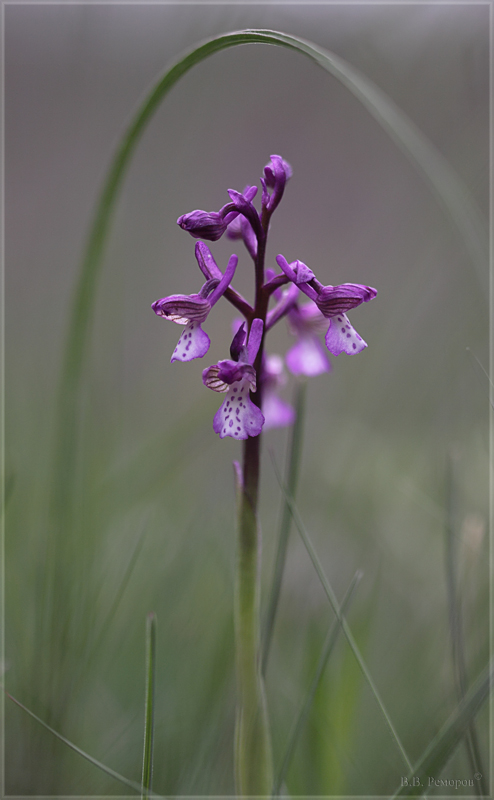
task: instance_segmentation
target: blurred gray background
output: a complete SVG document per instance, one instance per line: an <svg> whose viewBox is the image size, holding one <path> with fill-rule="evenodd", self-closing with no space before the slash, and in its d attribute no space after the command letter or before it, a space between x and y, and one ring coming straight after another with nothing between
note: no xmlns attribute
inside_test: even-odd
<svg viewBox="0 0 494 800"><path fill-rule="evenodd" d="M202 280L194 258L194 241L176 225L177 216L197 208L216 210L229 200L225 190L257 182L271 153L279 153L293 166L293 176L271 226L267 267L278 253L307 263L323 283L360 282L378 288L377 300L353 312L350 319L370 347L357 358L333 357L333 372L310 382L299 506L340 596L357 567L365 572L356 615L366 633L367 656L416 757L448 710L453 696L437 689L450 679L443 551L446 464L454 453L457 538L461 544L469 666L476 675L486 654L486 565L488 384L472 355L488 366L487 264L477 270L459 234L421 176L359 102L333 78L300 55L280 48L251 45L216 54L188 73L170 93L147 128L124 184L104 266L85 387L86 416L84 442L94 512L89 524L98 548L93 574L93 611L118 584L144 517L151 528L96 677L81 702L85 716L72 730L124 772L134 743L140 740L143 618L152 608L159 614L161 643L172 649L177 663L168 677L165 741L177 743L175 712L182 719L185 687L199 652L213 675L213 648L196 613L205 614L216 642L214 615L228 620L234 547L232 459L240 456L235 442L218 440L211 429L218 398L201 384L201 369L227 356L233 309L220 302L206 323L213 344L203 363L169 364L180 329L153 315L150 303L166 294L198 292ZM158 4L5 5L5 223L7 472L14 477L13 521L6 536L12 576L6 599L11 621L7 654L15 690L29 703L29 666L37 660L28 643L33 580L43 567L41 514L47 486L55 396L71 300L86 235L106 169L130 115L160 73L186 49L217 33L252 27L276 29L308 39L346 60L384 91L422 131L463 182L482 215L487 218L489 190L489 6L485 4ZM288 721L296 701L294 688L313 629L324 632L328 610L312 569L294 535L288 568L280 642L272 658L284 677L273 684L273 713ZM293 792L369 794L392 790L400 770L373 767L376 747L388 751L385 732L366 739L360 723L337 784L312 765L309 783L293 776ZM267 450L282 463L286 432L266 434L262 506L266 578L270 572L280 497ZM227 777L196 778L202 770L183 767L193 748L188 739L176 759L183 766L158 775L161 790L200 793L230 791ZM250 262L238 243L222 240L210 246L222 269L233 251L241 258L234 285L251 297ZM38 791L37 782L23 783L12 755L11 793ZM88 772L74 785L82 791L113 791ZM292 341L281 324L269 349L283 354ZM373 718L372 701L363 697L363 719ZM73 790L71 761L62 788ZM275 735L275 748L282 748L283 724ZM287 632L294 620L300 641ZM21 724L12 711L12 730ZM231 642L222 632L225 653Z"/></svg>

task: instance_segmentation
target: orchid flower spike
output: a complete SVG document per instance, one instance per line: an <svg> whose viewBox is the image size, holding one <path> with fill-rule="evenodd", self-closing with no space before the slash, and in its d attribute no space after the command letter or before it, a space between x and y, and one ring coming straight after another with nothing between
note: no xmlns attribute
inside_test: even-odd
<svg viewBox="0 0 494 800"><path fill-rule="evenodd" d="M176 360L184 362L203 357L207 352L210 346L209 336L203 331L201 325L206 319L214 305L227 289L234 275L238 260L237 255L231 255L224 275L216 268L221 278L213 277L207 280L198 294L186 295L177 294L166 297L154 302L152 307L156 314L178 324L185 325L171 359L172 364Z"/></svg>
<svg viewBox="0 0 494 800"><path fill-rule="evenodd" d="M262 411L250 400L249 391L255 392L257 388L256 372L253 365L261 343L263 332L263 321L256 318L252 323L248 342L244 345L246 334L243 322L233 339L230 351L232 359L223 360L203 371L202 377L204 385L216 392L226 392L225 400L214 416L213 429L222 438L230 436L236 439L244 439L260 435L264 422Z"/></svg>
<svg viewBox="0 0 494 800"><path fill-rule="evenodd" d="M329 320L329 326L326 333L325 340L329 352L336 356L344 352L351 355L362 351L367 345L349 322L346 312L364 302L368 302L377 295L377 290L368 286L357 284L343 284L335 286L323 286L315 277L313 272L302 262L296 261L289 264L283 255L278 255L276 259L277 263L290 280L315 303L317 307L324 317Z"/></svg>

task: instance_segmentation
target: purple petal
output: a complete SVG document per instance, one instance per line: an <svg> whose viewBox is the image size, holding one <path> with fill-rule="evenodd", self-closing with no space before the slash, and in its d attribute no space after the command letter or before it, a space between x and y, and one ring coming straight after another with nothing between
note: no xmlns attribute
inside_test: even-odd
<svg viewBox="0 0 494 800"><path fill-rule="evenodd" d="M219 371L218 374L218 378L229 385L244 380L248 381L252 391L256 392L256 371L252 365L244 362L236 362L232 360L223 360L218 362Z"/></svg>
<svg viewBox="0 0 494 800"><path fill-rule="evenodd" d="M242 218L239 214L228 224L227 233L227 237L234 240L242 239L242 231L241 222Z"/></svg>
<svg viewBox="0 0 494 800"><path fill-rule="evenodd" d="M289 163L284 160L283 158L278 155L271 155L271 162L264 168L264 172L266 183L269 188L274 188L276 181L276 175L280 176L282 172L284 174L285 182L293 176L293 171Z"/></svg>
<svg viewBox="0 0 494 800"><path fill-rule="evenodd" d="M331 366L326 354L319 340L315 336L302 336L297 343L288 351L285 357L287 365L292 374L299 375L304 375L310 377L318 375L331 370Z"/></svg>
<svg viewBox="0 0 494 800"><path fill-rule="evenodd" d="M225 272L220 281L208 299L211 307L217 302L227 289L233 278L238 261L238 258L234 253L230 258Z"/></svg>
<svg viewBox="0 0 494 800"><path fill-rule="evenodd" d="M245 322L241 322L239 326L238 326L230 347L230 355L233 360L238 362L243 348L246 336Z"/></svg>
<svg viewBox="0 0 494 800"><path fill-rule="evenodd" d="M313 279L315 276L312 270L309 269L305 263L299 260L296 260L290 264L296 277L295 278L295 282L298 286L298 284L305 283Z"/></svg>
<svg viewBox="0 0 494 800"><path fill-rule="evenodd" d="M256 236L260 238L262 235L262 229L258 213L250 200L249 200L242 194L229 188L228 193L232 201L239 212L248 219L253 229Z"/></svg>
<svg viewBox="0 0 494 800"><path fill-rule="evenodd" d="M198 294L192 295L181 295L177 294L166 297L154 302L151 307L157 315L165 318L179 324L186 324L191 321L204 322L208 315L211 309L211 305L209 301Z"/></svg>
<svg viewBox="0 0 494 800"><path fill-rule="evenodd" d="M329 352L336 356L343 352L352 355L360 352L368 345L360 336L351 325L346 315L343 313L331 318L325 340Z"/></svg>
<svg viewBox="0 0 494 800"><path fill-rule="evenodd" d="M202 378L204 385L213 390L219 392L227 391L230 386L235 383L244 382L248 383L252 391L256 391L256 373L254 368L250 365L243 362L238 362L231 360L223 360L203 371Z"/></svg>
<svg viewBox="0 0 494 800"><path fill-rule="evenodd" d="M206 212L202 210L195 210L191 212L181 216L177 220L177 224L184 230L188 232L195 238L205 239L211 241L217 241L223 234L226 230L227 224L224 220L221 212Z"/></svg>
<svg viewBox="0 0 494 800"><path fill-rule="evenodd" d="M282 254L278 254L275 259L279 266L282 270L293 283L296 283L296 274L293 269L291 265L288 263L286 258Z"/></svg>
<svg viewBox="0 0 494 800"><path fill-rule="evenodd" d="M217 364L212 366L203 370L202 375L202 380L204 385L214 391L219 392L227 392L230 386L218 377L220 368Z"/></svg>
<svg viewBox="0 0 494 800"><path fill-rule="evenodd" d="M271 155L271 161L264 169L265 180L261 180L263 187L263 191L262 204L270 214L276 209L282 198L287 180L292 176L292 170L289 164L282 159L280 155ZM273 189L271 196L268 193L267 188Z"/></svg>
<svg viewBox="0 0 494 800"><path fill-rule="evenodd" d="M327 320L314 302L310 302L301 306L297 305L290 310L288 316L289 325L294 329L294 333L299 335L321 333L327 331Z"/></svg>
<svg viewBox="0 0 494 800"><path fill-rule="evenodd" d="M260 318L255 318L252 323L247 346L248 358L248 363L253 364L258 353L262 338L263 332L263 322Z"/></svg>
<svg viewBox="0 0 494 800"><path fill-rule="evenodd" d="M289 264L286 259L281 253L276 257L276 261L283 271L292 282L299 286L300 290L304 292L311 300L315 301L318 296L317 292L310 286L306 283L300 280L297 274L300 268L301 277L311 275L313 280L315 274L302 262L296 261ZM294 265L298 269L294 270ZM306 278L304 279L308 280L311 278Z"/></svg>
<svg viewBox="0 0 494 800"><path fill-rule="evenodd" d="M196 259L201 270L207 279L216 278L221 281L222 275L215 261L208 246L202 242L197 242L195 246L195 253Z"/></svg>
<svg viewBox="0 0 494 800"><path fill-rule="evenodd" d="M229 436L236 439L246 439L250 436L256 436L260 434L264 423L264 416L258 407L254 405L249 396L249 381L243 381L229 389L224 401L214 416L213 429L222 438Z"/></svg>
<svg viewBox="0 0 494 800"><path fill-rule="evenodd" d="M210 340L207 334L203 331L199 322L192 321L186 325L180 337L171 359L172 364L176 360L184 362L190 361L196 358L202 358L207 352L210 346Z"/></svg>
<svg viewBox="0 0 494 800"><path fill-rule="evenodd" d="M295 417L295 412L293 407L280 398L274 391L266 391L264 395L262 411L265 417L264 430L279 427L284 427L293 424Z"/></svg>
<svg viewBox="0 0 494 800"><path fill-rule="evenodd" d="M245 245L251 257L255 259L257 255L257 246L258 248L257 238L250 222L242 215L240 224L241 230L241 235Z"/></svg>
<svg viewBox="0 0 494 800"><path fill-rule="evenodd" d="M369 287L357 284L342 284L337 286L324 286L315 299L316 304L322 313L328 318L343 314L349 310L359 305L363 302L367 302L377 295L377 291Z"/></svg>
<svg viewBox="0 0 494 800"><path fill-rule="evenodd" d="M274 307L267 313L266 330L268 330L276 324L282 316L290 312L297 300L299 293L299 289L295 284L291 283L288 288L281 292L281 290L277 290L273 295L280 298Z"/></svg>
<svg viewBox="0 0 494 800"><path fill-rule="evenodd" d="M244 190L243 192L244 198L245 196L248 201L252 201L255 197L258 191L258 187L255 185L249 186L251 185L247 185Z"/></svg>

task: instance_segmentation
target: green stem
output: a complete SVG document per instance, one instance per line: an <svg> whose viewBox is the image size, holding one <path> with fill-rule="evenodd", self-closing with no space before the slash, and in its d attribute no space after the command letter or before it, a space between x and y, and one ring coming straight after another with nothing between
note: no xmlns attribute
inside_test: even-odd
<svg viewBox="0 0 494 800"><path fill-rule="evenodd" d="M238 544L235 601L235 624L237 691L237 709L235 743L235 771L236 791L238 795L270 795L273 777L271 747L263 682L260 667L260 627L259 620L260 598L260 560L261 548L260 533L257 522L257 505L260 451L260 436L246 439L244 446L243 477L238 479Z"/></svg>

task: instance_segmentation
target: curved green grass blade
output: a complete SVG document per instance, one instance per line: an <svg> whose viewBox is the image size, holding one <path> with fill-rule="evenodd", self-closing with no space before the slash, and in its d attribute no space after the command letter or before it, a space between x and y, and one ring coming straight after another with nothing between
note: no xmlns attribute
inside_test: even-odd
<svg viewBox="0 0 494 800"><path fill-rule="evenodd" d="M141 798L149 798L152 785L153 761L154 729L155 694L156 652L156 614L150 613L147 618L146 625L146 683L145 716L142 779L142 787Z"/></svg>
<svg viewBox="0 0 494 800"><path fill-rule="evenodd" d="M400 738L385 707L377 688L350 629L343 615L332 587L327 577L307 531L301 519L300 515L292 498L283 484L276 464L273 462L275 473L280 486L289 506L296 527L315 569L335 615L349 644L351 649L383 716L387 726L409 771L413 769Z"/></svg>
<svg viewBox="0 0 494 800"><path fill-rule="evenodd" d="M11 700L25 712L52 734L70 748L96 767L117 781L140 794L141 790L140 784L124 777L114 770L91 756L54 729L46 723L18 700L4 690L7 697ZM151 794L147 796L157 798L162 796Z"/></svg>
<svg viewBox="0 0 494 800"><path fill-rule="evenodd" d="M316 669L316 670L291 732L285 754L273 788L272 797L275 798L279 795L291 762L297 744L304 727L318 686L341 629L338 620L334 620L330 628ZM358 571L352 580L343 598L341 605L341 613L346 614L356 588L362 577L362 572Z"/></svg>
<svg viewBox="0 0 494 800"><path fill-rule="evenodd" d="M406 784L400 787L393 797L410 796L423 796L429 793L435 786L428 786L428 776L439 777L458 746L468 731L474 718L487 698L492 684L494 667L490 664L474 683L447 722L432 741L407 777ZM478 780L486 777L481 775Z"/></svg>
<svg viewBox="0 0 494 800"><path fill-rule="evenodd" d="M488 249L486 227L474 202L460 180L442 157L415 126L381 90L342 59L305 40L279 32L264 30L246 30L218 36L203 43L179 59L158 81L141 104L126 130L111 164L99 199L81 267L72 309L62 371L58 409L58 429L56 457L56 474L54 503L63 510L69 501L74 467L72 454L75 446L78 394L88 343L98 281L111 221L124 176L141 135L163 99L180 78L194 66L215 53L237 45L253 43L281 46L305 55L332 75L348 88L387 132L414 164L449 214L471 256L483 286L487 285Z"/></svg>

